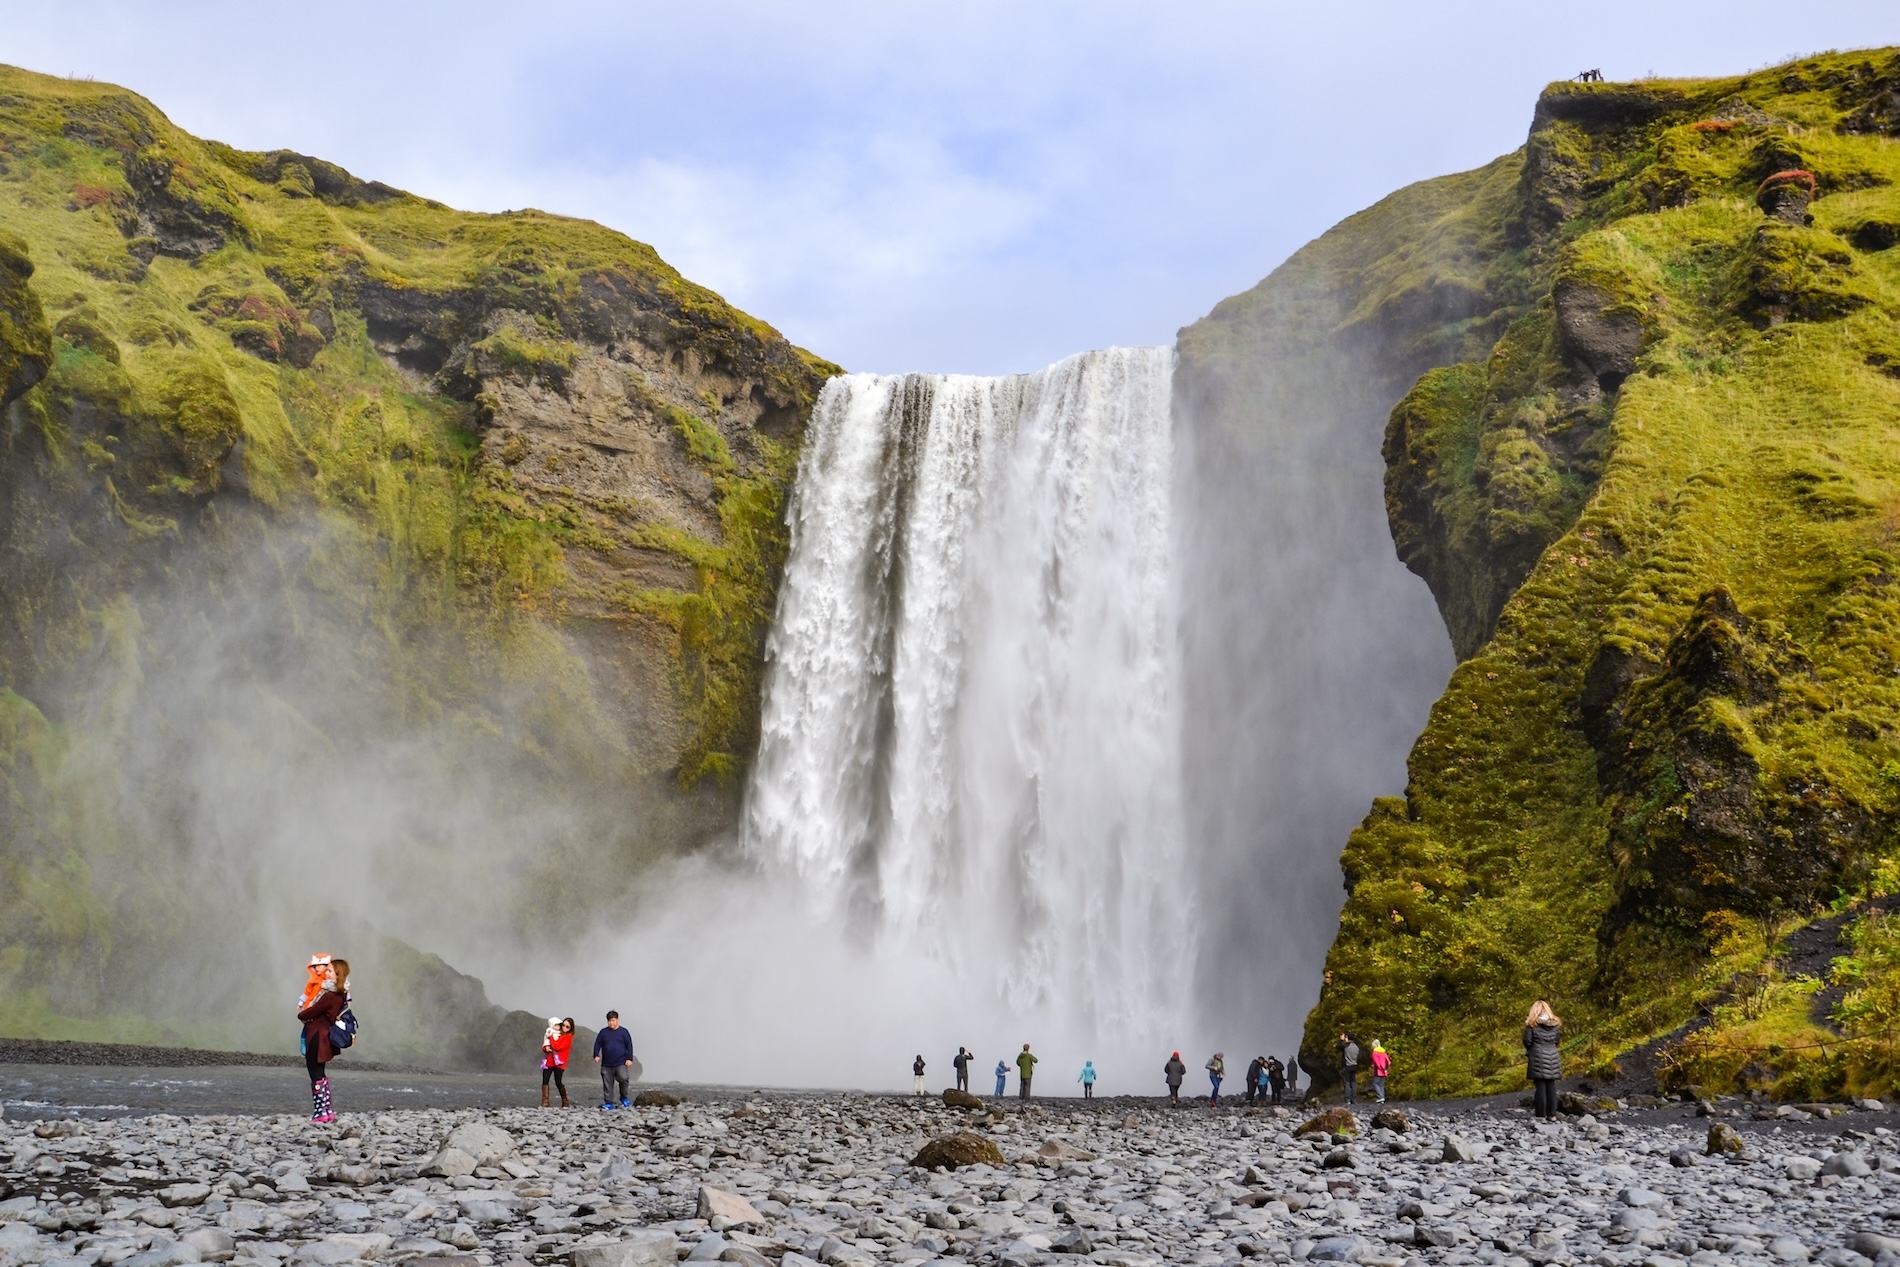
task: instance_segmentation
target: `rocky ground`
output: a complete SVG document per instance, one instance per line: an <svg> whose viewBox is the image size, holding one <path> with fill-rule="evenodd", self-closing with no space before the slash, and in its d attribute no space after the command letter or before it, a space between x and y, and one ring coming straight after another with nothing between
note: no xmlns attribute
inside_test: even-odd
<svg viewBox="0 0 1900 1267"><path fill-rule="evenodd" d="M572 1267L653 1267L680 1259L801 1267L930 1261L986 1263L1224 1264L1246 1259L1451 1264L1900 1262L1900 1152L1886 1112L1870 1107L1771 1115L1739 1104L1581 1115L1543 1126L1502 1105L1414 1107L1375 1126L1368 1106L1352 1120L1356 1133L1299 1132L1303 1116L1287 1110L1160 1108L1152 1101L1059 1101L963 1110L930 1100L855 1095L702 1093L698 1101L623 1110L414 1111L350 1115L325 1128L294 1117L218 1116L0 1122L0 1265L161 1267L226 1260L244 1267L323 1267L426 1259L419 1267L560 1263ZM949 1137L948 1154L991 1160L934 1171L911 1164L926 1145Z"/></svg>

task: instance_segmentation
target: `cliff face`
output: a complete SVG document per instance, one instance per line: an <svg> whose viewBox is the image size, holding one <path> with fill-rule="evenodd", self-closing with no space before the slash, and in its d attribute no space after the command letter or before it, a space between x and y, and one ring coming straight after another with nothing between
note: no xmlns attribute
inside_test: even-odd
<svg viewBox="0 0 1900 1267"><path fill-rule="evenodd" d="M1900 141L1891 107L1900 89L1900 56L1885 52L1829 56L1729 80L1554 86L1540 99L1527 148L1509 160L1518 191L1502 236L1522 245L1521 290L1488 344L1423 374L1392 412L1385 442L1388 511L1400 556L1430 584L1462 661L1411 754L1406 796L1377 802L1344 852L1348 899L1305 1047L1322 1059L1339 1029L1385 1040L1407 1093L1457 1093L1522 1085L1518 1029L1531 1000L1548 997L1565 1017L1570 1068L1607 1070L1615 1053L1680 1023L1745 971L1761 983L1748 1017L1723 1013L1717 1026L1755 1024L1783 986L1775 943L1822 906L1890 888L1900 802L1900 611L1893 593L1900 500L1900 232ZM1772 1078L1788 1038L1724 1047L1729 1075L1745 1060ZM1892 1076L1838 1061L1782 1083L1789 1090ZM1874 978L1860 976L1827 1024L1868 1026Z"/></svg>
<svg viewBox="0 0 1900 1267"><path fill-rule="evenodd" d="M82 1017L135 1037L142 1017L232 1017L261 986L231 962L253 951L297 962L337 908L454 954L478 945L560 945L623 896L641 860L692 846L732 821L739 777L756 741L759 656L786 544L781 515L804 422L830 366L673 272L650 249L596 225L535 212L467 215L292 152L246 153L189 136L124 89L0 69L0 376L7 404L0 495L0 764L11 790L0 821L0 1025L48 1030ZM215 946L193 924L208 917L228 923L231 941Z"/></svg>

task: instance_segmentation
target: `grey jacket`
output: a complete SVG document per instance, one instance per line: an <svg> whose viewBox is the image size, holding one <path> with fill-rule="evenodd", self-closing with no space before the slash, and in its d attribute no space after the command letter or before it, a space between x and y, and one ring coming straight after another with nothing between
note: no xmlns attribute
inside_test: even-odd
<svg viewBox="0 0 1900 1267"><path fill-rule="evenodd" d="M1533 1080L1562 1078L1562 1068L1559 1047L1561 1027L1546 1021L1533 1026L1525 1026L1523 1038L1528 1066L1528 1076Z"/></svg>
<svg viewBox="0 0 1900 1267"><path fill-rule="evenodd" d="M1185 1063L1171 1057L1164 1067L1164 1072L1168 1086L1179 1088L1186 1073Z"/></svg>

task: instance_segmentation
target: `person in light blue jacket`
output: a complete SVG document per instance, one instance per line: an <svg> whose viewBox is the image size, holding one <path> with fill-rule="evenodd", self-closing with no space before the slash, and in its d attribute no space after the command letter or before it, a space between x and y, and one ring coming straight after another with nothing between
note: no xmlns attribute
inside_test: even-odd
<svg viewBox="0 0 1900 1267"><path fill-rule="evenodd" d="M1092 1099L1092 1091L1096 1078L1096 1074L1091 1061L1086 1061L1077 1079L1083 1085L1084 1099Z"/></svg>
<svg viewBox="0 0 1900 1267"><path fill-rule="evenodd" d="M995 1094L998 1098L1004 1095L1008 1068L1004 1061L999 1059L995 1069L996 1087Z"/></svg>

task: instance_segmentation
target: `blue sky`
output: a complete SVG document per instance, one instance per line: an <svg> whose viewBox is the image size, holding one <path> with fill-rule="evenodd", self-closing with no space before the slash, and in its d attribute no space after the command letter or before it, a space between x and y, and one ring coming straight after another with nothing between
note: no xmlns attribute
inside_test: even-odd
<svg viewBox="0 0 1900 1267"><path fill-rule="evenodd" d="M1520 144L1544 82L1597 66L1610 78L1739 72L1806 52L1900 41L1892 0L1508 2L1174 3L958 3L702 0L689 4L337 2L310 4L0 0L0 59L51 73L89 75L135 88L192 131L251 149L290 147L467 209L537 208L596 219L652 244L682 271L849 369L996 372L1031 369L1088 346L1163 342L1226 295L1246 288L1331 223L1411 180L1477 165Z"/></svg>

